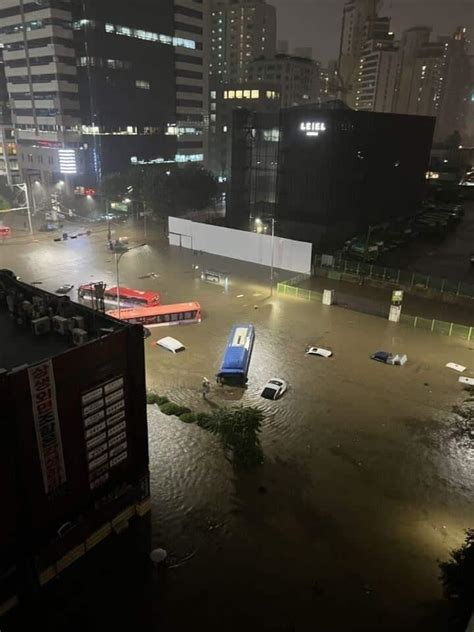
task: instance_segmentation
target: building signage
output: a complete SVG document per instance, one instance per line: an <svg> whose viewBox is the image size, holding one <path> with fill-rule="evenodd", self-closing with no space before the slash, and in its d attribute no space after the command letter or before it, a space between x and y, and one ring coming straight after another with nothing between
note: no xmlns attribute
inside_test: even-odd
<svg viewBox="0 0 474 632"><path fill-rule="evenodd" d="M47 494L52 493L66 481L66 475L57 405L55 383L52 361L48 360L28 369L32 405L38 446L38 450L42 473L44 489Z"/></svg>
<svg viewBox="0 0 474 632"><path fill-rule="evenodd" d="M82 411L89 483L92 490L102 486L109 480L110 469L126 460L128 456L126 425L124 377L119 377L95 387L81 395Z"/></svg>
<svg viewBox="0 0 474 632"><path fill-rule="evenodd" d="M327 131L326 123L319 121L305 121L300 124L300 131L305 133L307 137L308 136L319 136L323 132Z"/></svg>

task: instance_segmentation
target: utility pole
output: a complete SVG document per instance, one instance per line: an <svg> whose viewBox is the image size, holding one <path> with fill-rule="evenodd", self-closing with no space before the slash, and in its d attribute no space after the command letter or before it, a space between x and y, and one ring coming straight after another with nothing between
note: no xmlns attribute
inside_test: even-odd
<svg viewBox="0 0 474 632"><path fill-rule="evenodd" d="M270 294L271 298L273 296L274 280L274 248L275 226L275 220L273 216L271 219L272 224L271 247L271 289Z"/></svg>

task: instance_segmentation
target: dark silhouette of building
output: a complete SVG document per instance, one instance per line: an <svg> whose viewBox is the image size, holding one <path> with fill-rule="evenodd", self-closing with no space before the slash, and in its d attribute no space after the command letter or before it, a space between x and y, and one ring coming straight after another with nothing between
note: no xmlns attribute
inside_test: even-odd
<svg viewBox="0 0 474 632"><path fill-rule="evenodd" d="M348 238L368 226L399 217L412 216L418 209L422 199L434 128L434 118L355 111L336 101L322 106L304 106L282 110L280 114L234 111L231 194L228 221L232 227L249 228L253 218L269 215L276 219L276 232L282 236L309 241L327 248L339 246Z"/></svg>
<svg viewBox="0 0 474 632"><path fill-rule="evenodd" d="M0 523L0 614L33 594L110 535L123 529L134 516L145 514L149 509L149 481L143 331L141 326L125 324L86 307L18 281L12 271L0 270L0 396L2 404L0 419L0 463L2 519Z"/></svg>

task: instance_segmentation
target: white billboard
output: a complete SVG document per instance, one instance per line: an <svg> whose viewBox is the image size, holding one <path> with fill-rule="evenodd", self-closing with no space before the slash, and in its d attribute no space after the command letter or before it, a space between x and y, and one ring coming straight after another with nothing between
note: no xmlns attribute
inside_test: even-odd
<svg viewBox="0 0 474 632"><path fill-rule="evenodd" d="M256 233L199 223L179 218L169 217L169 244L217 255L255 263L260 265L271 266L272 262L272 236L264 233ZM312 258L312 243L295 241L275 236L273 244L273 266L277 268L294 272L310 274Z"/></svg>

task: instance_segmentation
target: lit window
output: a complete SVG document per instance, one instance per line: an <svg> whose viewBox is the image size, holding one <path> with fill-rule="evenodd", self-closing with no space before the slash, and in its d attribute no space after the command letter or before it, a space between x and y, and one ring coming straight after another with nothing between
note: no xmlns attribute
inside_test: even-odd
<svg viewBox="0 0 474 632"><path fill-rule="evenodd" d="M216 91L211 91L210 95L211 97L211 99L216 99Z"/></svg>
<svg viewBox="0 0 474 632"><path fill-rule="evenodd" d="M215 122L216 120L216 114L211 114L210 117L211 122Z"/></svg>
<svg viewBox="0 0 474 632"><path fill-rule="evenodd" d="M153 32L146 31L141 29L137 29L106 23L105 26L105 32L112 34L125 36L148 41L157 42L168 45L172 45L176 47L181 47L193 49L196 49L196 41L188 39L170 36Z"/></svg>
<svg viewBox="0 0 474 632"><path fill-rule="evenodd" d="M228 93L228 97L229 99L233 99L236 98L235 91L233 90L229 90Z"/></svg>
<svg viewBox="0 0 474 632"><path fill-rule="evenodd" d="M228 93L228 92L226 89L224 92L224 99L228 99L229 98Z"/></svg>
<svg viewBox="0 0 474 632"><path fill-rule="evenodd" d="M260 91L258 90L252 90L251 93L251 98L254 99L258 99L260 96Z"/></svg>
<svg viewBox="0 0 474 632"><path fill-rule="evenodd" d="M137 88L149 90L150 88L150 82L146 80L136 80L135 84Z"/></svg>
<svg viewBox="0 0 474 632"><path fill-rule="evenodd" d="M224 125L222 129L223 132L226 133L227 133L228 129L228 126L226 125Z"/></svg>
<svg viewBox="0 0 474 632"><path fill-rule="evenodd" d="M244 98L250 99L251 97L251 91L249 90L244 90L243 93Z"/></svg>
<svg viewBox="0 0 474 632"><path fill-rule="evenodd" d="M241 99L243 98L243 94L242 90L237 90L235 95L237 99Z"/></svg>

